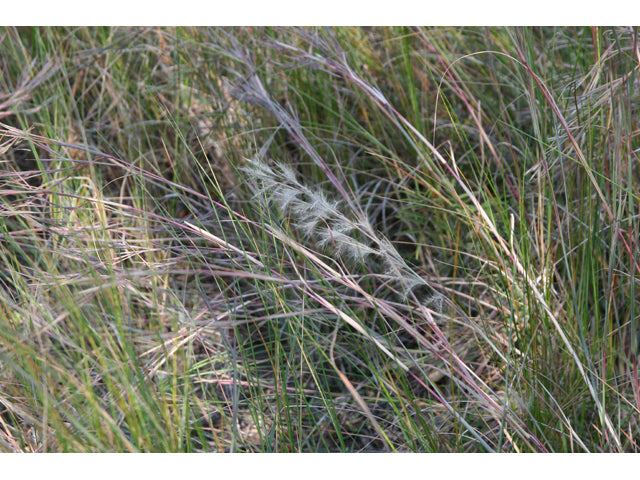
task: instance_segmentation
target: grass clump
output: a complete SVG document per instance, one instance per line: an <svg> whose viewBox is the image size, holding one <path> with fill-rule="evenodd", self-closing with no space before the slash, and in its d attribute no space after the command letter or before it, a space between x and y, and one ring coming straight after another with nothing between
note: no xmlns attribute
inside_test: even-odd
<svg viewBox="0 0 640 480"><path fill-rule="evenodd" d="M0 35L0 448L4 451L480 452L638 452L638 214L638 80L637 31L624 28L214 28L4 28Z"/></svg>

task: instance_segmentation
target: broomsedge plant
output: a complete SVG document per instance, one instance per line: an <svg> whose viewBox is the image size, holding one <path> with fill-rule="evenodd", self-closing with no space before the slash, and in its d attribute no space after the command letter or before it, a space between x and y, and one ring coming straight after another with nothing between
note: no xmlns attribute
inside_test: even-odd
<svg viewBox="0 0 640 480"><path fill-rule="evenodd" d="M481 452L638 452L638 231L638 31L627 28L81 28L3 28L0 34L0 448L5 451Z"/></svg>

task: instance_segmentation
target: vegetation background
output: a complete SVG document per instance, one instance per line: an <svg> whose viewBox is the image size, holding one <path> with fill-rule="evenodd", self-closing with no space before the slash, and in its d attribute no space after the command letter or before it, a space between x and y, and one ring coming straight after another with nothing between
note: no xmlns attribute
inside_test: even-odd
<svg viewBox="0 0 640 480"><path fill-rule="evenodd" d="M630 28L74 28L1 28L0 33L0 450L11 452L373 452L639 452L638 326L640 93L638 34Z"/></svg>

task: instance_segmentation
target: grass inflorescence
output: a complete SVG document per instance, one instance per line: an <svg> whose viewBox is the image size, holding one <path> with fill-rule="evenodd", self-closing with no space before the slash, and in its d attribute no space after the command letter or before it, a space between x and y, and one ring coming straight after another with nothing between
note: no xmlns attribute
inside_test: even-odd
<svg viewBox="0 0 640 480"><path fill-rule="evenodd" d="M0 450L11 452L232 452L635 452L639 450L638 327L638 251L639 51L636 29L622 28L3 28L0 40Z"/></svg>

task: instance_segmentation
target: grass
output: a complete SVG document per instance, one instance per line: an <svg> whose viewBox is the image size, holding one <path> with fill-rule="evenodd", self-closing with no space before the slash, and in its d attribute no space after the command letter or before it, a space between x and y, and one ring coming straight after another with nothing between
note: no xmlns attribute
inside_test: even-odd
<svg viewBox="0 0 640 480"><path fill-rule="evenodd" d="M5 28L0 31L0 450L10 452L379 452L639 452L638 323L639 79L637 30L622 28L80 28Z"/></svg>

